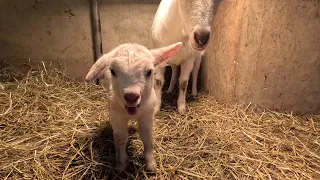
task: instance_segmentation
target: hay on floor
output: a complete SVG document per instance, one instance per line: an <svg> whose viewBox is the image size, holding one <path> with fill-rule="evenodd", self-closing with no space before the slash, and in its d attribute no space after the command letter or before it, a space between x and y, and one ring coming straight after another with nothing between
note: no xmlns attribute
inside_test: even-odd
<svg viewBox="0 0 320 180"><path fill-rule="evenodd" d="M138 179L144 178L157 179L282 179L320 179L320 117L311 115L301 116L294 116L251 107L232 106L219 104L208 94L202 93L194 100L189 100L187 115L177 115L175 104L171 104L173 97L168 97L164 100L165 106L156 118L154 136L155 155L157 162L157 173L153 175L146 174L143 169L143 147L136 130L135 122L131 122L128 152L131 161L125 174L120 175L114 169L114 151L112 130L108 121L107 96L101 87L72 81L61 72L57 70L48 71L44 68L31 70L26 77L7 82L1 82L0 88L0 179L117 179L121 178Z"/></svg>

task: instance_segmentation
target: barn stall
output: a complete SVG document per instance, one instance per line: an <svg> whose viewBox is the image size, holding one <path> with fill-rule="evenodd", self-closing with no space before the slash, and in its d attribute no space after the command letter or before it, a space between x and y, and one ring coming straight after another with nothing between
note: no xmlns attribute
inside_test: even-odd
<svg viewBox="0 0 320 180"><path fill-rule="evenodd" d="M198 97L188 97L187 102L188 109L186 115L179 115L176 111L175 95L164 95L164 104L160 114L156 116L154 131L155 156L157 161L157 174L148 174L143 169L143 146L138 136L136 123L131 121L128 148L130 163L125 173L118 173L114 168L114 158L115 154L111 127L108 121L107 95L99 85L83 83L83 79L95 59L95 37L93 14L91 1L84 0L52 1L13 1L1 2L1 56L0 151L0 179L169 179L320 179L320 71L320 20L320 9L318 1L277 1L261 2L250 0L230 1L232 0L215 1L215 17L212 28L213 32L208 50L203 59L200 88L204 87ZM98 7L101 20L101 37L103 53L124 42L137 42L151 48L149 36L151 26L159 1L127 0L101 0Z"/></svg>

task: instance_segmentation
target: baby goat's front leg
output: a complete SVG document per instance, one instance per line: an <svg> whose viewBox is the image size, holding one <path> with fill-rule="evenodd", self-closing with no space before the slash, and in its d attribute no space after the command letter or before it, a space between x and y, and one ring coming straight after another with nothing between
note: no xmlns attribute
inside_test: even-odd
<svg viewBox="0 0 320 180"><path fill-rule="evenodd" d="M127 162L127 158L126 147L128 139L128 119L125 119L127 118L123 116L123 113L120 113L114 110L111 110L110 113L110 121L113 129L114 141L115 146L116 150L116 168L122 171L123 170L126 168Z"/></svg>
<svg viewBox="0 0 320 180"><path fill-rule="evenodd" d="M153 124L154 118L153 114L150 114L146 113L146 114L141 116L138 121L139 130L140 134L140 137L142 141L144 146L144 150L145 166L147 171L154 172L156 171L156 163L155 159L153 155Z"/></svg>

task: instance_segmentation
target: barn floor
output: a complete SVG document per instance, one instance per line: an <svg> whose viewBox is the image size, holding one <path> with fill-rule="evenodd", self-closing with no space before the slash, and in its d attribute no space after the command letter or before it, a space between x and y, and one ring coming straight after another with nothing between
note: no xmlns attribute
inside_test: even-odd
<svg viewBox="0 0 320 180"><path fill-rule="evenodd" d="M75 83L58 70L48 71L43 68L39 70L32 70L26 77L14 80L6 75L5 77L14 81L1 82L0 88L0 179L140 179L258 179L320 179L320 116L295 116L252 107L231 106L217 103L212 96L202 92L196 99L188 98L188 112L185 116L176 113L175 103L171 103L176 96L170 97L166 94L164 102L165 106L157 117L154 131L155 155L158 165L156 174L146 174L143 169L142 145L134 122L130 125L130 137L128 145L128 152L131 160L127 172L120 174L113 168L115 154L113 144L112 131L107 119L108 115L106 100L107 96L100 87L81 83Z"/></svg>

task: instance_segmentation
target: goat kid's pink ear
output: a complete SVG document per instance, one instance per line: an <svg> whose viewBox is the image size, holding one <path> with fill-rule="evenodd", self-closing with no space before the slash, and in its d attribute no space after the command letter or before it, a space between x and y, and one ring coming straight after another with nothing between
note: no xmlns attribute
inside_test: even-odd
<svg viewBox="0 0 320 180"><path fill-rule="evenodd" d="M164 62L168 60L176 54L181 48L183 44L182 42L179 42L168 46L157 49L152 49L151 51L155 59L154 65L157 66L159 64Z"/></svg>
<svg viewBox="0 0 320 180"><path fill-rule="evenodd" d="M109 54L105 54L99 58L91 68L85 78L86 83L87 82L91 82L96 79L101 72L102 71L108 67L109 61Z"/></svg>

